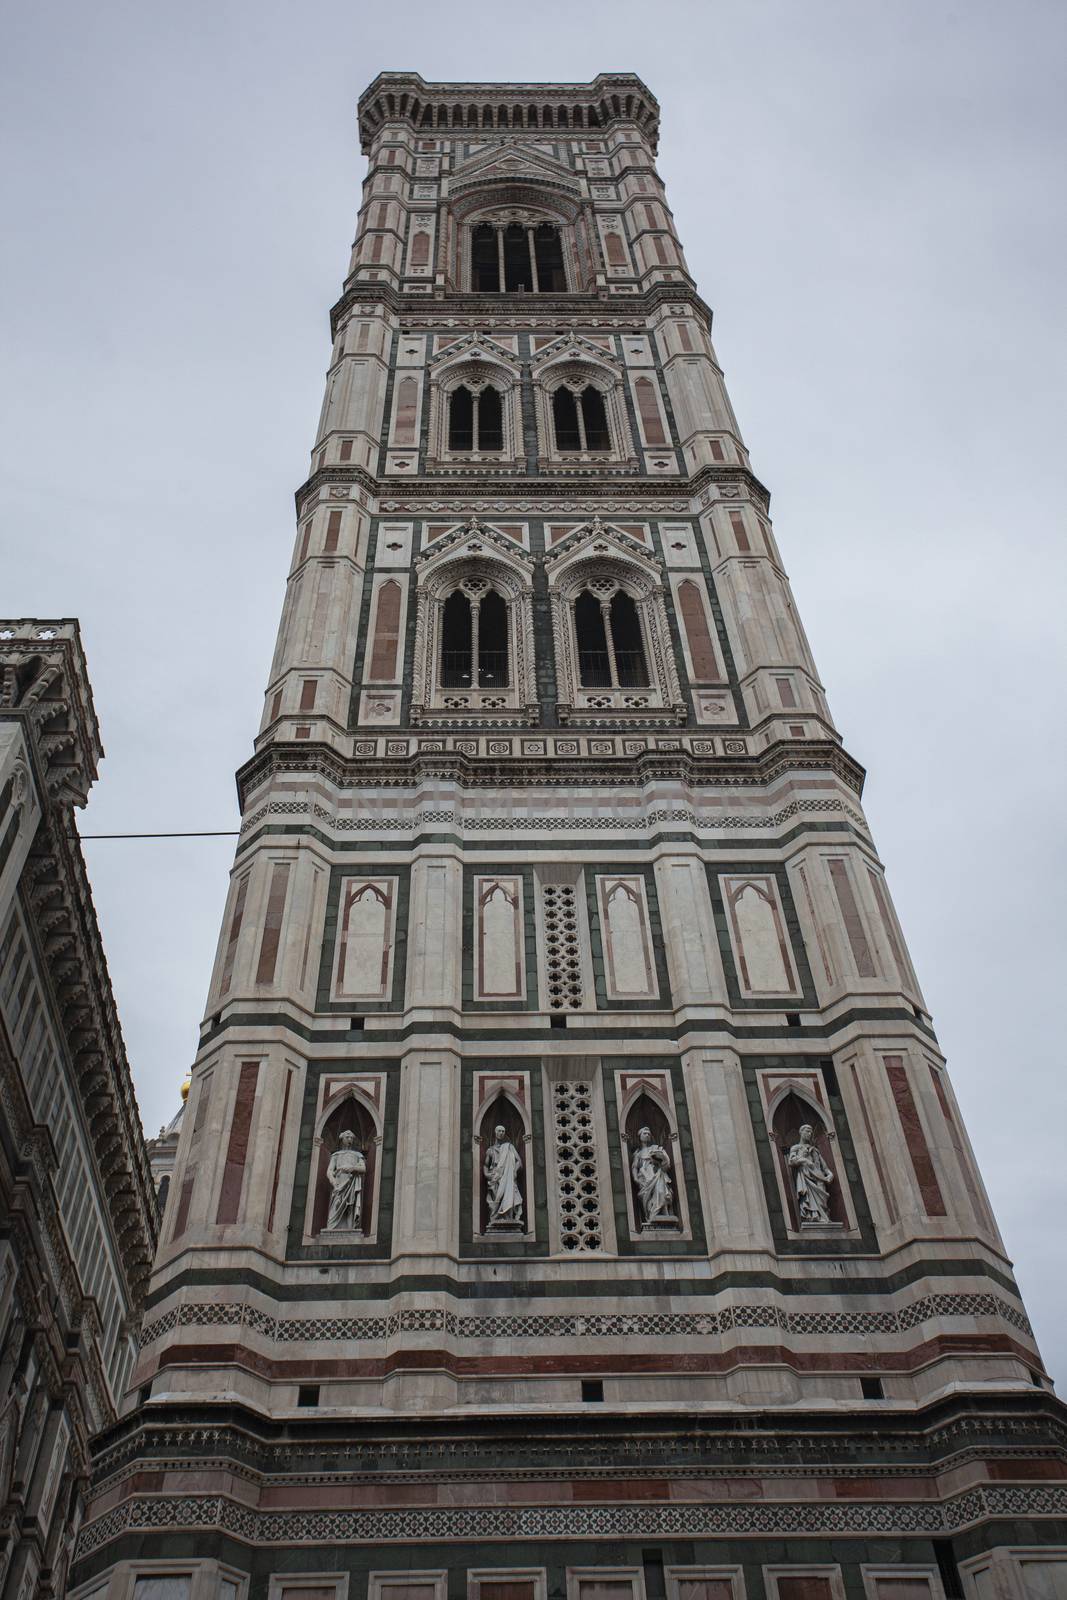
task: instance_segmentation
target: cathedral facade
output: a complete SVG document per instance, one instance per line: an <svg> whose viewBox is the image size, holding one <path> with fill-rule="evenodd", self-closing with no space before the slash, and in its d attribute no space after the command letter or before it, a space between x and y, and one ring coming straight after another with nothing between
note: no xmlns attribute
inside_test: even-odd
<svg viewBox="0 0 1067 1600"><path fill-rule="evenodd" d="M125 1415L99 1438L75 1578L81 1600L941 1600L1067 1594L1067 1429L1020 1300L862 807L863 772L842 743L790 592L763 484L753 471L655 164L659 108L638 78L607 74L588 84L431 84L412 74L381 74L359 101L367 173L307 481L300 488L287 592L254 753L238 775L243 825Z"/></svg>

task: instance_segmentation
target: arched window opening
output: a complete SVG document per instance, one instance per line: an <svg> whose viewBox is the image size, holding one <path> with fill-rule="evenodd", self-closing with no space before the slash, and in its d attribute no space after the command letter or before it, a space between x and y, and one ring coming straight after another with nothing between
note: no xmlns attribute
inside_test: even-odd
<svg viewBox="0 0 1067 1600"><path fill-rule="evenodd" d="M440 128L447 128L448 124L448 109L444 105L437 108L437 126Z"/></svg>
<svg viewBox="0 0 1067 1600"><path fill-rule="evenodd" d="M497 112L497 117L498 127L506 129L509 125L509 117L507 105L499 105Z"/></svg>
<svg viewBox="0 0 1067 1600"><path fill-rule="evenodd" d="M549 224L539 224L533 233L534 261L536 269L536 284L538 292L564 292L567 288L563 258L562 243L559 229Z"/></svg>
<svg viewBox="0 0 1067 1600"><path fill-rule="evenodd" d="M588 385L576 394L564 384L554 391L552 401L556 448L561 452L584 451L608 451L611 447L611 440L603 394L593 385Z"/></svg>
<svg viewBox="0 0 1067 1600"><path fill-rule="evenodd" d="M473 290L477 292L498 292L500 287L498 250L496 231L491 225L483 223L475 227L472 234L471 257Z"/></svg>
<svg viewBox="0 0 1067 1600"><path fill-rule="evenodd" d="M441 638L441 687L494 690L508 687L510 674L509 619L507 603L498 592L480 580L473 588L477 591L471 597L462 589L456 589L447 598L442 609Z"/></svg>
<svg viewBox="0 0 1067 1600"><path fill-rule="evenodd" d="M603 397L599 390L590 385L586 387L581 396L581 413L585 431L586 449L594 451L604 451L610 449L610 439Z"/></svg>
<svg viewBox="0 0 1067 1600"><path fill-rule="evenodd" d="M465 385L461 385L451 392L448 402L448 449L457 452L498 452L504 449L503 426L503 406L501 393L490 385L475 394Z"/></svg>
<svg viewBox="0 0 1067 1600"><path fill-rule="evenodd" d="M482 111L482 128L491 128L493 124L493 116L491 107L485 106Z"/></svg>
<svg viewBox="0 0 1067 1600"><path fill-rule="evenodd" d="M508 624L507 606L502 596L494 590L489 590L482 598L477 608L478 636L478 686L484 689L507 686L509 679Z"/></svg>
<svg viewBox="0 0 1067 1600"><path fill-rule="evenodd" d="M553 127L554 123L553 111L551 106L544 106L542 109L542 127L549 128Z"/></svg>
<svg viewBox="0 0 1067 1600"><path fill-rule="evenodd" d="M530 291L532 287L532 278L527 230L519 224L509 224L503 231L504 285L507 292Z"/></svg>
<svg viewBox="0 0 1067 1600"><path fill-rule="evenodd" d="M477 128L478 124L478 114L477 107L473 105L469 105L467 109L467 126L470 128Z"/></svg>
<svg viewBox="0 0 1067 1600"><path fill-rule="evenodd" d="M471 687L473 673L473 642L472 609L469 598L458 588L446 600L443 606L441 680L442 687Z"/></svg>
<svg viewBox="0 0 1067 1600"><path fill-rule="evenodd" d="M558 107L557 118L557 126L561 128L567 128L569 124L569 120L568 109L564 106Z"/></svg>
<svg viewBox="0 0 1067 1600"><path fill-rule="evenodd" d="M481 452L498 451L504 449L503 430L503 416L502 397L494 387L488 385L476 398L476 441L475 448Z"/></svg>
<svg viewBox="0 0 1067 1600"><path fill-rule="evenodd" d="M564 385L555 390L552 402L554 427L557 449L562 452L580 450L582 441L579 428L577 403L574 393Z"/></svg>
<svg viewBox="0 0 1067 1600"><path fill-rule="evenodd" d="M540 293L565 292L568 288L560 230L556 225L524 223L495 224L484 222L474 226L471 235L471 287L475 292Z"/></svg>
<svg viewBox="0 0 1067 1600"><path fill-rule="evenodd" d="M649 683L640 622L634 602L628 594L618 589L612 598L609 611L611 635L618 686L626 688L647 688Z"/></svg>
<svg viewBox="0 0 1067 1600"><path fill-rule="evenodd" d="M612 681L604 614L600 601L588 591L583 591L576 601L574 611L578 650L580 684L588 688L612 687Z"/></svg>
<svg viewBox="0 0 1067 1600"><path fill-rule="evenodd" d="M461 385L451 393L449 407L449 429L448 433L449 449L456 451L472 451L474 447L474 417L475 397L466 386Z"/></svg>

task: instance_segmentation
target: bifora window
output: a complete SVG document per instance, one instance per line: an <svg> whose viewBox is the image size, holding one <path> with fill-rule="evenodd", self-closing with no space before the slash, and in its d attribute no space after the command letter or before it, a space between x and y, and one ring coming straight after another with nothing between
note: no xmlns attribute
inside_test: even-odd
<svg viewBox="0 0 1067 1600"><path fill-rule="evenodd" d="M612 447L603 395L594 385L590 384L576 391L563 384L553 392L552 409L556 447L559 452L607 451Z"/></svg>
<svg viewBox="0 0 1067 1600"><path fill-rule="evenodd" d="M476 392L461 384L449 395L448 432L448 447L450 451L483 453L503 451L503 404L500 392L490 385Z"/></svg>
<svg viewBox="0 0 1067 1600"><path fill-rule="evenodd" d="M509 292L546 293L567 291L567 283L560 230L553 224L499 223L483 222L473 228L471 238L471 289L477 292Z"/></svg>
<svg viewBox="0 0 1067 1600"><path fill-rule="evenodd" d="M577 598L574 608L580 684L586 688L644 688L650 685L639 616L633 599L621 589L616 589L611 596L595 594L586 588Z"/></svg>
<svg viewBox="0 0 1067 1600"><path fill-rule="evenodd" d="M440 683L443 688L469 688L496 689L509 686L508 609L504 597L482 580L474 580L452 592L444 602L441 635L441 668Z"/></svg>

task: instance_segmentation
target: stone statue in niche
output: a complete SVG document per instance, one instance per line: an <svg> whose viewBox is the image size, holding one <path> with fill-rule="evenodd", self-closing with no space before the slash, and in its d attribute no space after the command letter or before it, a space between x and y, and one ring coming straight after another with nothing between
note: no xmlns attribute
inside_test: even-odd
<svg viewBox="0 0 1067 1600"><path fill-rule="evenodd" d="M831 1219L829 1213L830 1186L835 1182L834 1176L813 1141L813 1126L805 1123L799 1130L798 1142L789 1149L787 1162L794 1175L794 1183L801 1223L829 1223Z"/></svg>
<svg viewBox="0 0 1067 1600"><path fill-rule="evenodd" d="M665 1149L654 1141L649 1127L641 1127L638 1132L638 1141L631 1160L631 1173L636 1189L641 1212L642 1231L677 1227L679 1222L672 1209L673 1189L670 1174L670 1157Z"/></svg>
<svg viewBox="0 0 1067 1600"><path fill-rule="evenodd" d="M503 1125L498 1125L494 1131L494 1139L487 1152L484 1164L489 1216L486 1232L519 1231L523 1230L523 1196L520 1180L522 1162L517 1149L511 1142Z"/></svg>
<svg viewBox="0 0 1067 1600"><path fill-rule="evenodd" d="M366 1160L363 1152L356 1148L355 1134L347 1130L341 1133L338 1147L331 1156L327 1169L327 1180L331 1191L326 1231L339 1232L361 1232L364 1176L366 1172Z"/></svg>

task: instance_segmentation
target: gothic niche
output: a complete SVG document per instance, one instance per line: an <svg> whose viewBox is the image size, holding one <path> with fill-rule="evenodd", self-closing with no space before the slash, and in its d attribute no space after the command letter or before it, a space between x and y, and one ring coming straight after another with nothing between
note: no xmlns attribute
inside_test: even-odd
<svg viewBox="0 0 1067 1600"><path fill-rule="evenodd" d="M674 1142L669 1120L655 1099L644 1091L633 1101L625 1118L625 1145L627 1150L634 1219L637 1227L643 1234L679 1232L681 1225L677 1212L675 1164L672 1153Z"/></svg>
<svg viewBox="0 0 1067 1600"><path fill-rule="evenodd" d="M832 1147L832 1136L821 1113L808 1100L791 1090L778 1104L772 1117L772 1141L776 1148L789 1208L789 1226L795 1231L818 1226L848 1226L848 1217Z"/></svg>
<svg viewBox="0 0 1067 1600"><path fill-rule="evenodd" d="M375 1173L379 1140L373 1116L351 1090L326 1117L317 1140L318 1152L311 1234L323 1241L349 1239L372 1235Z"/></svg>
<svg viewBox="0 0 1067 1600"><path fill-rule="evenodd" d="M525 1154L528 1141L528 1132L522 1112L514 1101L505 1092L499 1092L482 1111L476 1142L476 1154L479 1160L479 1189L478 1226L480 1234L488 1237L525 1235L530 1229L527 1217L527 1186Z"/></svg>

